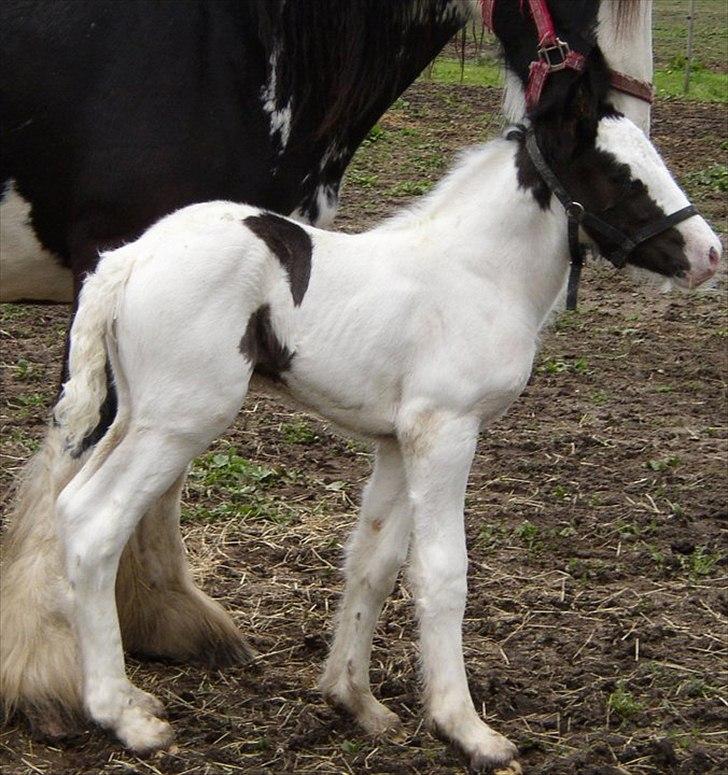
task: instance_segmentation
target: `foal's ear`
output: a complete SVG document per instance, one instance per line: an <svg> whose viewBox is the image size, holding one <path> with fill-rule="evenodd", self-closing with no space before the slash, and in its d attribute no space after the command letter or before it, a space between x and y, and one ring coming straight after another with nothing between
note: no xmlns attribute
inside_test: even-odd
<svg viewBox="0 0 728 775"><path fill-rule="evenodd" d="M610 86L608 69L600 49L596 46L586 56L584 69L580 72L565 70L552 74L548 80L538 104L531 112L530 117L541 143L559 160L566 161L595 143L599 120L609 108L606 103L607 96Z"/></svg>

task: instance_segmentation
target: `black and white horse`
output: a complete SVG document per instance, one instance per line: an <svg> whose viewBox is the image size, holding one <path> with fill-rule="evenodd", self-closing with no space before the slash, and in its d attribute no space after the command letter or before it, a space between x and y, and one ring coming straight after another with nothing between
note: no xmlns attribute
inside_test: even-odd
<svg viewBox="0 0 728 775"><path fill-rule="evenodd" d="M114 594L116 567L123 548L142 516L184 473L190 461L236 418L254 373L298 404L377 444L376 467L364 495L359 523L348 547L346 590L321 687L329 701L348 710L368 732L380 733L397 724L398 717L373 697L369 683L369 658L376 619L408 553L419 621L426 711L432 726L464 752L474 771L509 765L517 773L515 746L480 720L469 694L461 646L467 567L463 512L466 485L479 431L503 414L528 381L540 331L568 276L572 243L566 213L582 225L582 237L617 265L630 263L690 289L715 274L721 250L719 239L690 205L645 135L607 102L607 78L600 51L592 47L581 75L562 74L532 114L532 126L471 150L427 198L367 233L348 235L301 225L250 205L219 201L192 205L163 218L136 241L103 255L98 269L85 283L71 333L70 376L55 411L60 433L72 455L99 423L110 361L119 398L117 417L85 465L59 496L57 516L71 589L70 606L79 640L84 676L84 703L91 716L133 750L147 751L167 746L173 734L158 700L126 679Z"/></svg>
<svg viewBox="0 0 728 775"><path fill-rule="evenodd" d="M376 120L480 4L475 0L373 0L345 3L340 0L244 0L116 3L112 0L7 0L0 5L2 121L2 299L73 301L87 272L96 266L98 251L132 241L163 215L193 202L214 199L250 202L319 226L329 226L335 212L340 179L354 151ZM52 427L43 446L26 471L10 515L0 590L0 682L5 711L22 710L47 734L61 734L81 711L81 680L76 641L68 621L68 593L53 520L54 499L84 462L66 454L59 431ZM124 646L133 652L221 664L246 658L247 646L225 611L194 585L179 537L179 481L152 505L130 539L119 568L117 596ZM577 51L585 48L584 34L599 21L597 35L610 65L637 80L651 80L650 4L641 0L552 0L548 3L561 36ZM506 105L513 118L522 116L529 60L535 56L533 24L521 0L495 0L492 19L509 65ZM646 130L650 105L632 95L613 92L612 101ZM104 434L115 414L115 393L109 389L98 428L84 441L89 448Z"/></svg>

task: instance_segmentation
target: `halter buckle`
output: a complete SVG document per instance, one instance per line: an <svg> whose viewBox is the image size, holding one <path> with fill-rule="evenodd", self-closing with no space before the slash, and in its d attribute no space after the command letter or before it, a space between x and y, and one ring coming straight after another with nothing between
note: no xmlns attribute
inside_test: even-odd
<svg viewBox="0 0 728 775"><path fill-rule="evenodd" d="M565 207L567 217L578 222L582 221L585 211L584 205L577 201L570 201Z"/></svg>
<svg viewBox="0 0 728 775"><path fill-rule="evenodd" d="M549 72L555 72L563 70L567 68L567 58L571 52L569 44L556 36L548 46L544 40L537 50L538 56L541 62L545 64Z"/></svg>

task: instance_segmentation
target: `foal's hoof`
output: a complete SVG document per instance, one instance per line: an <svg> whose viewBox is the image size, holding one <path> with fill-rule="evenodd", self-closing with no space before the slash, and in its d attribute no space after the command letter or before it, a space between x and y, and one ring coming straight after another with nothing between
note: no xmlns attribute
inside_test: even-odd
<svg viewBox="0 0 728 775"><path fill-rule="evenodd" d="M366 709L361 711L356 717L357 722L369 735L378 736L397 737L402 735L402 723L397 714L387 708L383 704L372 698L373 702Z"/></svg>
<svg viewBox="0 0 728 775"><path fill-rule="evenodd" d="M140 689L134 685L133 689L133 704L137 706L151 715L162 719L166 718L167 714L165 706L156 696Z"/></svg>
<svg viewBox="0 0 728 775"><path fill-rule="evenodd" d="M172 727L166 722L158 718L140 706L133 706L124 710L115 731L117 736L125 747L139 754L149 753L168 748L174 737Z"/></svg>
<svg viewBox="0 0 728 775"><path fill-rule="evenodd" d="M523 771L520 765L517 760L512 760L507 767L494 770L493 775L522 775Z"/></svg>
<svg viewBox="0 0 728 775"><path fill-rule="evenodd" d="M352 716L359 726L369 735L378 736L396 737L401 734L402 724L398 716L375 698L370 692L353 692L341 693L333 689L323 691L324 698L329 705Z"/></svg>
<svg viewBox="0 0 728 775"><path fill-rule="evenodd" d="M517 752L515 745L502 735L492 729L473 713L466 712L459 717L455 715L444 722L432 721L433 731L440 737L450 742L461 754L467 763L470 772L480 775L521 775L522 770L516 758Z"/></svg>
<svg viewBox="0 0 728 775"><path fill-rule="evenodd" d="M508 740L508 747L503 751L483 753L482 751L475 751L470 753L464 752L468 760L468 764L469 772L479 775L522 775L522 769L516 758L510 758L516 755L516 750ZM502 760L505 754L505 761ZM512 751L508 750L510 748L514 749Z"/></svg>
<svg viewBox="0 0 728 775"><path fill-rule="evenodd" d="M469 772L479 775L522 775L522 768L515 758L518 749L506 738L494 732L485 748L479 747L473 750L461 749L468 763Z"/></svg>

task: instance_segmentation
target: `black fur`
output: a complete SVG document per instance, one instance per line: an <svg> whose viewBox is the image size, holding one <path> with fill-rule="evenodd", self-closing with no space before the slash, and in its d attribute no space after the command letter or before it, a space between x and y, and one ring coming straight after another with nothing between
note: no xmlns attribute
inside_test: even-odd
<svg viewBox="0 0 728 775"><path fill-rule="evenodd" d="M255 235L265 242L268 247L276 256L287 273L294 303L297 307L301 304L309 283L311 268L312 242L310 236L302 227L290 220L271 213L266 213L256 216L250 216L244 219L245 225L252 230Z"/></svg>
<svg viewBox="0 0 728 775"><path fill-rule="evenodd" d="M268 378L275 382L283 381L282 373L289 369L294 355L288 348L280 343L273 330L270 318L270 309L268 305L263 305L251 315L244 334L240 341L239 350L253 365L255 373Z"/></svg>
<svg viewBox="0 0 728 775"><path fill-rule="evenodd" d="M537 60L538 34L529 10L528 3L521 0L497 0L493 17L494 29L503 47L503 54L507 67L519 77L525 89L528 79L530 62ZM558 36L570 45L571 49L586 56L590 53L596 44L596 27L600 0L549 0L548 5ZM567 69L552 75L548 78L537 109L560 112L567 97L569 86L579 77L575 71Z"/></svg>
<svg viewBox="0 0 728 775"><path fill-rule="evenodd" d="M345 4L338 0L214 0L178 0L163 2L103 0L4 0L0 4L0 45L3 55L0 73L2 162L0 190L13 178L19 194L31 203L31 222L39 241L73 272L77 294L84 274L95 269L99 250L132 241L161 216L190 203L218 199L247 202L278 212L300 211L313 222L319 216L318 188L325 184L333 196L355 149L388 106L411 83L463 22L451 13L440 19L446 0L365 0ZM269 82L271 54L279 50L276 77L278 104L291 100L294 120L285 150L262 106L261 93ZM113 398L104 417L114 417Z"/></svg>

